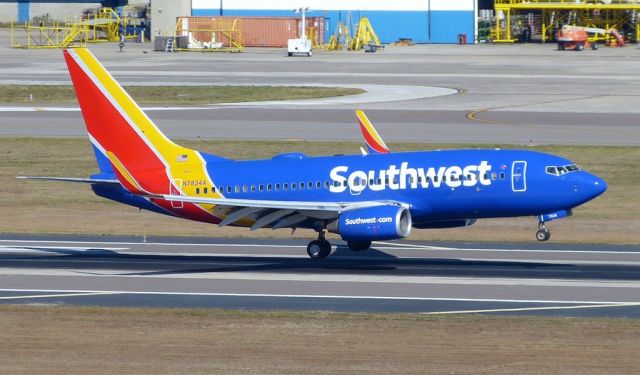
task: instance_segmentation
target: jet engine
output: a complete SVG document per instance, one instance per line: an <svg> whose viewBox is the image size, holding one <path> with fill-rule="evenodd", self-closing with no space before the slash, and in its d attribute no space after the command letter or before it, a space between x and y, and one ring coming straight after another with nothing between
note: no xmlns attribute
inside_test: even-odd
<svg viewBox="0 0 640 375"><path fill-rule="evenodd" d="M411 214L407 208L399 205L390 204L377 206L352 209L347 211L342 212L337 220L329 224L327 228L330 232L340 234L343 240L348 241L366 241L398 239L407 237L410 233L412 225Z"/></svg>

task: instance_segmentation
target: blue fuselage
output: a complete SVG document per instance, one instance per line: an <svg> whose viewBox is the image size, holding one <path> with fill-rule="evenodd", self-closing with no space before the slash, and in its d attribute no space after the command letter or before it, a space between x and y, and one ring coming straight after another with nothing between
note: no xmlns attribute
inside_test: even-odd
<svg viewBox="0 0 640 375"><path fill-rule="evenodd" d="M513 150L448 150L443 151L399 152L389 154L345 155L322 157L307 157L299 153L278 155L271 159L251 161L231 161L203 153L211 179L225 198L271 200L344 202L373 201L390 201L409 205L414 224L433 221L538 215L573 208L597 196L606 190L606 183L598 177L574 167L561 173L548 173L549 167L564 167L574 165L570 160L541 152Z"/></svg>

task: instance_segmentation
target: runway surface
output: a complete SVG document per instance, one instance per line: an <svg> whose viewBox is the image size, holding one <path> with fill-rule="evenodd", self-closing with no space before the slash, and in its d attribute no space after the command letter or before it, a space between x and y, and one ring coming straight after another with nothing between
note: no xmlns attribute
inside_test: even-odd
<svg viewBox="0 0 640 375"><path fill-rule="evenodd" d="M90 48L122 84L139 85L310 85L364 87L369 94L343 98L302 101L298 103L249 103L229 105L200 106L196 109L167 109L150 111L150 116L170 137L255 139L360 140L353 109L365 109L384 138L390 141L469 143L640 145L640 127L637 118L640 95L640 51L632 47L575 53L555 51L553 45L473 46L428 45L408 48L390 47L377 54L320 51L311 58L288 58L282 49L250 49L240 54L171 54L148 51L151 45L127 45L126 53L115 53L110 45L97 45ZM42 110L37 89L32 104L0 106L0 136L85 136L81 114L74 111ZM60 51L29 51L5 49L0 64L0 84L71 84Z"/></svg>
<svg viewBox="0 0 640 375"><path fill-rule="evenodd" d="M533 244L484 244L401 242L378 242L368 251L357 253L350 251L338 240L332 256L323 261L311 261L305 254L306 242L299 240L215 239L199 238L150 238L51 236L0 236L0 303L217 308L275 310L283 309L364 312L406 312L430 314L464 314L468 313L592 317L621 317L640 318L640 246Z"/></svg>

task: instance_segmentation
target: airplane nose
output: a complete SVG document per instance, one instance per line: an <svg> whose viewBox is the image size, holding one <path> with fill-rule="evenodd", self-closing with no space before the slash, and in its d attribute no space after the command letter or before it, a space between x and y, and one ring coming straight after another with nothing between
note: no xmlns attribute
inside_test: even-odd
<svg viewBox="0 0 640 375"><path fill-rule="evenodd" d="M602 194L607 190L608 186L606 182L601 178L597 176L592 174L588 174L584 179L580 190L581 190L587 195L589 200L594 198Z"/></svg>

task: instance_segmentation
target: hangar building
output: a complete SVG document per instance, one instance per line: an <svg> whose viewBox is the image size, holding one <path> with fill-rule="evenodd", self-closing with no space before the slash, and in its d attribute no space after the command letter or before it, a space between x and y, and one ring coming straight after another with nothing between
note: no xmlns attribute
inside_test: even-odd
<svg viewBox="0 0 640 375"><path fill-rule="evenodd" d="M470 42L475 40L477 20L478 0L307 0L279 0L275 1L253 0L192 0L192 16L292 16L294 9L304 6L310 9L309 16L324 17L327 24L324 29L329 33L334 31L339 21L354 24L362 16L368 17L382 43L390 43L402 38L409 38L418 43L458 43L458 34L465 34Z"/></svg>

